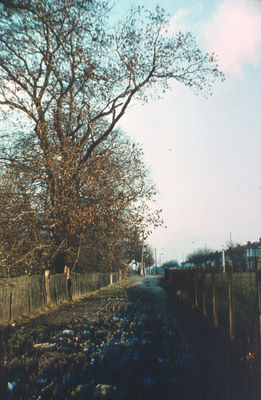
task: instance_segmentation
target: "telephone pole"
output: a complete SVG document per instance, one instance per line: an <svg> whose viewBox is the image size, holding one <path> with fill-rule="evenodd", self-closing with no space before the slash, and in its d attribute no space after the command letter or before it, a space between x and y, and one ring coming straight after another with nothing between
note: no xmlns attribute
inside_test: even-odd
<svg viewBox="0 0 261 400"><path fill-rule="evenodd" d="M157 274L157 252L155 247L155 274Z"/></svg>
<svg viewBox="0 0 261 400"><path fill-rule="evenodd" d="M144 259L144 238L142 241L141 256L140 274L141 275L145 275Z"/></svg>
<svg viewBox="0 0 261 400"><path fill-rule="evenodd" d="M232 235L230 231L230 246L232 249Z"/></svg>

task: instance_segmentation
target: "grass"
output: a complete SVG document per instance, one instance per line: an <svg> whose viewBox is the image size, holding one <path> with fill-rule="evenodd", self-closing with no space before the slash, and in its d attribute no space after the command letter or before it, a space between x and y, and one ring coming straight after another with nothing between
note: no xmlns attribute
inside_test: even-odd
<svg viewBox="0 0 261 400"><path fill-rule="evenodd" d="M253 340L254 332L254 323L256 307L256 297L255 274L244 273L240 274L234 273L232 282L233 304L234 328L236 338L243 339L244 341ZM220 327L224 333L228 333L229 323L228 282L226 274L219 273L216 277L217 302L219 322ZM209 276L207 284L210 292L209 299L212 300L211 289L211 279Z"/></svg>
<svg viewBox="0 0 261 400"><path fill-rule="evenodd" d="M254 329L256 313L256 277L255 273L234 273L232 279L233 306L234 328L236 338L245 342L253 342L254 338ZM226 336L229 334L229 309L228 286L228 275L221 272L215 274L217 301L218 325L221 332ZM212 287L212 282L211 273L207 272L205 275L205 287L206 297L207 317L211 325L213 322L213 310ZM194 282L190 281L191 275L188 274L183 276L183 280L181 281L186 287L188 293L187 298L193 305L194 297L193 290L194 286ZM203 309L201 273L197 272L197 279L199 310ZM178 287L177 289L182 289L182 287ZM186 270L183 274L187 274Z"/></svg>

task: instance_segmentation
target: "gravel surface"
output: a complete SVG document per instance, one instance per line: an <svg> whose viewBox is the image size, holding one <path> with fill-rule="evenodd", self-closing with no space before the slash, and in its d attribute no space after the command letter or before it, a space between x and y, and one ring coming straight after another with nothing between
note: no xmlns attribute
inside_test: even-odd
<svg viewBox="0 0 261 400"><path fill-rule="evenodd" d="M138 399L205 400L248 399L247 394L243 396L240 385L232 396L232 384L224 360L224 353L214 346L206 329L172 297L166 283L160 278L151 276L143 277L133 275L128 279L101 290L81 300L64 304L39 316L0 329L0 340L1 368L0 372L1 386L0 398L7 399Z"/></svg>

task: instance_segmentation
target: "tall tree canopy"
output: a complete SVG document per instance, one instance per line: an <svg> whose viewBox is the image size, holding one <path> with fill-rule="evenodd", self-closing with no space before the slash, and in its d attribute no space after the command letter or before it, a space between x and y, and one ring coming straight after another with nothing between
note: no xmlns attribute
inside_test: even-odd
<svg viewBox="0 0 261 400"><path fill-rule="evenodd" d="M41 177L34 180L34 186L41 182L37 193L44 192L42 199L49 208L49 230L56 247L63 252L75 242L75 225L80 229L91 213L91 194L88 190L88 210L82 207L85 188L90 184L92 166L94 162L100 175L104 174L102 162L113 169L113 160L102 158L106 147L102 145L109 140L132 100L146 101L152 91L156 95L167 89L171 79L182 83L197 92L209 93L215 80L224 77L218 69L214 54L203 54L198 48L191 34L179 33L171 37L166 33L167 19L165 12L158 6L153 14L141 7L132 9L126 20L117 24L111 22L109 2L100 0L28 0L23 2L16 0L2 0L0 10L0 103L2 107L2 116L6 119L17 118L15 129L9 132L8 141L24 140L24 148L21 154L27 154L27 165L30 158L30 168L22 172L23 178L28 173L30 177L33 170L41 170ZM104 183L107 191L110 184L109 174ZM22 130L18 124L22 122L27 126ZM82 212L80 224L77 218Z"/></svg>

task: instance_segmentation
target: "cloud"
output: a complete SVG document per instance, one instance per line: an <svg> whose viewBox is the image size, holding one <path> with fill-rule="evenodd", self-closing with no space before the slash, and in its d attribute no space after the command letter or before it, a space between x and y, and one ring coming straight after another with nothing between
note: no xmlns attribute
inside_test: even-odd
<svg viewBox="0 0 261 400"><path fill-rule="evenodd" d="M218 55L220 68L226 73L234 77L238 77L242 76L245 66L250 64L256 67L261 63L261 4L253 0L222 0L218 5L211 20L208 21L202 33L207 44L207 48Z"/></svg>
<svg viewBox="0 0 261 400"><path fill-rule="evenodd" d="M169 34L178 33L176 32L183 31L191 31L191 26L195 26L195 21L199 17L200 17L203 7L201 3L199 3L187 8L182 8L177 11L171 19L169 25Z"/></svg>

